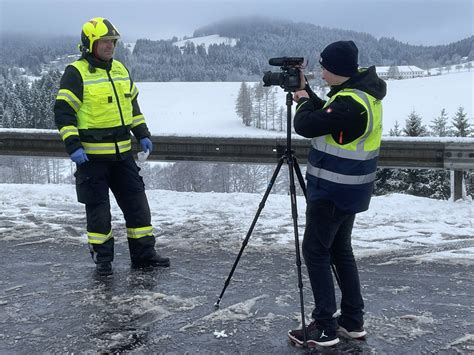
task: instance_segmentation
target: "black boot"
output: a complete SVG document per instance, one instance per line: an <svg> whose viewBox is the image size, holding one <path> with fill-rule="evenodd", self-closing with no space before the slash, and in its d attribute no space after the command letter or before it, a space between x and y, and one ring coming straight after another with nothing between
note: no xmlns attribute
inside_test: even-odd
<svg viewBox="0 0 474 355"><path fill-rule="evenodd" d="M144 260L136 261L138 260L132 261L132 267L134 268L165 267L169 267L170 265L170 259L167 257L163 257L158 254L154 250L154 255L152 258Z"/></svg>
<svg viewBox="0 0 474 355"><path fill-rule="evenodd" d="M165 257L161 256L154 251L153 256L152 258L148 260L149 265L155 267L169 267L170 265L170 259L167 257Z"/></svg>
<svg viewBox="0 0 474 355"><path fill-rule="evenodd" d="M112 266L111 262L102 262L96 264L96 271L97 275L102 276L107 276L113 274Z"/></svg>
<svg viewBox="0 0 474 355"><path fill-rule="evenodd" d="M132 263L132 267L136 268L159 267L170 267L170 260L169 258L158 255L154 247L155 243L155 238L151 236L141 238L137 239L133 239L129 238L128 241L130 250L130 254Z"/></svg>

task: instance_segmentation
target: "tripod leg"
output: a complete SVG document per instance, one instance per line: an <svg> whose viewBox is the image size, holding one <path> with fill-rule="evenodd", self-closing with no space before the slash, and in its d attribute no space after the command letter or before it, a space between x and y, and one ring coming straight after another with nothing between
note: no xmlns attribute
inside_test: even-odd
<svg viewBox="0 0 474 355"><path fill-rule="evenodd" d="M296 174L302 190L305 197L306 199L306 186L301 170L297 161L296 157L293 157L294 162L294 166Z"/></svg>
<svg viewBox="0 0 474 355"><path fill-rule="evenodd" d="M297 215L296 192L294 176L294 170L295 168L294 159L290 152L287 159L289 174L290 184L291 206L295 238L296 260L298 283L300 298L301 316L303 333L304 337L303 336L304 341L303 346L306 347L307 345L307 332L305 324L304 300L303 295L303 287L301 267L301 262L299 241L298 230Z"/></svg>
<svg viewBox="0 0 474 355"><path fill-rule="evenodd" d="M265 203L268 197L275 182L282 165L286 157L282 156L279 161L271 178L269 183L255 216L244 240L238 255L228 276L226 280L223 288L217 301L214 305L215 309L219 309L220 303L225 291L229 284L238 263L241 257L251 235L255 226L259 216L265 205Z"/></svg>

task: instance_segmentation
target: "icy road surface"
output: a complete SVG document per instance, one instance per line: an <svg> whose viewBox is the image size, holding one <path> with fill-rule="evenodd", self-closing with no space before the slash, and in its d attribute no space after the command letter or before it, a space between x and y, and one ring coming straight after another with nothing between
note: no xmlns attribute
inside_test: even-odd
<svg viewBox="0 0 474 355"><path fill-rule="evenodd" d="M100 279L94 276L94 267L87 252L84 207L77 203L73 186L17 185L0 185L0 234L2 267L0 273L0 353L132 352L145 353L240 353L297 354L303 352L287 343L287 329L298 327L300 313L289 197L280 195L270 196L224 297L219 312L213 309L262 196L257 194L207 194L148 191L158 243L158 251L171 257L171 267L147 272L132 270L129 264L125 230L120 210L113 204L113 229L116 240L116 253L113 276ZM354 231L354 248L358 261L366 306L366 329L369 334L365 342L344 340L331 350L315 349L315 353L378 353L395 354L418 353L472 353L474 349L473 269L474 261L474 205L472 201L446 202L400 195L375 197L369 211L359 215ZM313 302L306 271L303 267L306 315L310 314ZM304 199L298 199L300 234L304 231Z"/></svg>

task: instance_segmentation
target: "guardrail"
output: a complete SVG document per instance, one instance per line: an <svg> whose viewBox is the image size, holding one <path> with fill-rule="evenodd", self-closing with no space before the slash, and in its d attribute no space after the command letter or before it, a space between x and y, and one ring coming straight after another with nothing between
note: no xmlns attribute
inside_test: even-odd
<svg viewBox="0 0 474 355"><path fill-rule="evenodd" d="M286 138L240 138L206 137L153 136L154 150L147 159L154 161L192 161L275 164L286 148ZM474 138L439 138L417 137L386 137L382 142L379 163L379 168L411 168L434 169L449 169L455 171L455 191L460 189L460 178L462 181L462 170L469 170L474 169ZM63 144L56 130L0 129L0 155L33 156L67 158ZM292 138L292 147L300 164L305 164L310 144L309 139ZM138 150L138 146L134 143L134 149Z"/></svg>
<svg viewBox="0 0 474 355"><path fill-rule="evenodd" d="M286 138L239 138L205 137L153 136L152 140L155 148L148 159L158 161L180 161L184 160L218 162L276 163L286 145ZM382 140L379 166L389 168L419 168L463 170L474 169L474 138L431 138L406 137L398 138L388 137ZM63 144L56 130L0 129L0 155L67 157ZM300 163L304 163L310 146L309 139L293 138L292 146ZM136 144L133 149L138 149Z"/></svg>

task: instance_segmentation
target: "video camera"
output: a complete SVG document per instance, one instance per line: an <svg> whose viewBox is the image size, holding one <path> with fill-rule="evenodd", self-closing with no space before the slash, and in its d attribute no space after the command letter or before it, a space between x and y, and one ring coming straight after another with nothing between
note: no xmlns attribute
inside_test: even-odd
<svg viewBox="0 0 474 355"><path fill-rule="evenodd" d="M269 64L273 66L280 66L282 72L274 73L270 71L265 72L263 78L264 86L268 86L277 85L281 87L286 91L295 91L299 90L301 86L300 69L303 69L306 65L306 60L302 57L280 57L269 59Z"/></svg>

